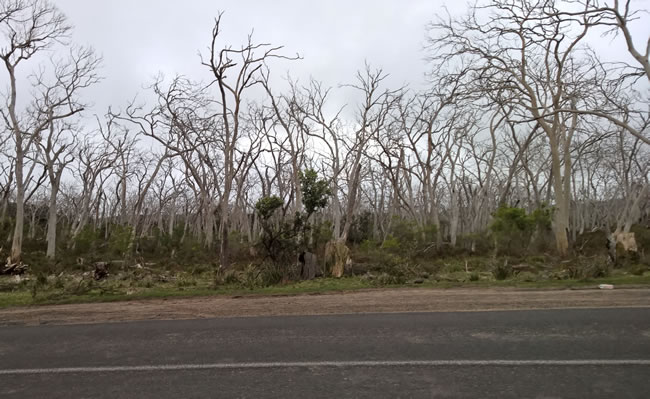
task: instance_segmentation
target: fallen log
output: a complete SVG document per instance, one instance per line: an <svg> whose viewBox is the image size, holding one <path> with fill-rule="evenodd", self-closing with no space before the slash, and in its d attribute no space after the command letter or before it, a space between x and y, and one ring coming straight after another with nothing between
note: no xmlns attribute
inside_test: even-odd
<svg viewBox="0 0 650 399"><path fill-rule="evenodd" d="M4 267L0 271L0 275L21 275L28 271L29 266L21 262L16 262L12 263L10 258L7 258L7 261Z"/></svg>

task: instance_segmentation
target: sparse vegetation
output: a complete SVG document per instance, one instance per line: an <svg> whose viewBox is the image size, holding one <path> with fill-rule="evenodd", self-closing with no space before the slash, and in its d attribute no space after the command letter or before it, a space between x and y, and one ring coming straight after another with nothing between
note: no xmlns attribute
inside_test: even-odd
<svg viewBox="0 0 650 399"><path fill-rule="evenodd" d="M3 76L0 135L0 302L12 304L236 292L293 292L395 286L590 284L603 279L647 283L650 255L648 97L642 92L650 80L647 57L635 56L636 64L601 59L597 51L583 51L587 39L617 32L629 35L628 28L645 10L598 8L591 2L510 2L483 0L469 7L468 18L450 15L431 23L427 32L428 75L425 88L391 87L387 71L364 64L355 76L340 77L341 87L331 88L316 80L278 79L276 61L284 67L302 56L249 35L240 46L223 43L226 20L216 14L211 34L192 46L205 49L196 61L206 75L197 79L181 71L146 83L148 102L116 104L104 111L89 112L85 90L100 81L101 60L93 49L72 44L72 26L58 6L46 0L0 0L0 62ZM560 11L563 6L577 9L572 16ZM626 49L636 55L630 40Z"/></svg>

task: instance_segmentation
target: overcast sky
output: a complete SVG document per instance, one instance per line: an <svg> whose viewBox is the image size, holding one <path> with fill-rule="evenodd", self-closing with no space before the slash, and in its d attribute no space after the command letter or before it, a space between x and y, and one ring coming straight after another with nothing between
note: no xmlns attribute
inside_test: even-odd
<svg viewBox="0 0 650 399"><path fill-rule="evenodd" d="M283 76L290 69L291 75L303 81L312 76L330 86L351 82L356 71L364 65L365 60L391 74L390 83L396 86L406 83L416 86L422 84L426 65L422 49L425 39L426 25L445 4L452 10L461 11L465 7L460 1L420 0L399 1L391 0L339 0L317 1L291 0L262 1L166 0L114 0L110 1L56 0L57 4L75 27L74 42L93 46L104 59L102 73L104 82L90 90L97 109L111 104L121 106L160 71L169 76L184 74L196 79L210 79L209 71L200 65L199 51L206 53L215 17L220 10L225 12L222 21L223 32L222 43L239 47L253 28L256 40L284 46L288 54L300 53L304 60L292 62L276 62L271 73Z"/></svg>
<svg viewBox="0 0 650 399"><path fill-rule="evenodd" d="M96 104L92 112L103 113L108 105L121 107L160 72L168 76L183 74L197 80L210 80L209 71L200 65L198 53L207 51L214 19L219 11L224 11L222 43L237 47L244 43L247 34L253 29L256 40L284 46L288 55L298 52L305 59L293 62L277 62L271 72L276 76L284 76L290 69L292 77L305 81L311 76L330 86L352 82L356 71L367 61L374 66L381 67L391 75L389 84L393 87L406 83L415 88L423 84L423 75L427 68L423 47L426 35L426 24L447 7L452 14L462 13L466 7L464 0L339 0L317 1L295 0L220 0L113 0L109 1L87 0L54 0L55 4L64 12L75 27L73 38L76 43L93 46L103 57L102 83L86 91L84 97ZM608 39L602 44L606 50L626 55L622 42L611 43ZM642 24L636 27L645 39L650 32L650 24Z"/></svg>

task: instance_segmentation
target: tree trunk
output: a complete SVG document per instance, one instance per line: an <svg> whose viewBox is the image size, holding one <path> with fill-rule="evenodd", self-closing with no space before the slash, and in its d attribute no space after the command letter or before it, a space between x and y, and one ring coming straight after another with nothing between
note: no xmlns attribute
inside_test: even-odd
<svg viewBox="0 0 650 399"><path fill-rule="evenodd" d="M552 149L553 184L556 204L555 203L554 226L554 231L556 242L556 248L559 256L563 257L567 256L569 247L568 238L569 219L568 198L569 193L565 192L561 174L561 168L559 156L557 154L557 150Z"/></svg>
<svg viewBox="0 0 650 399"><path fill-rule="evenodd" d="M16 263L20 262L22 253L23 234L24 226L24 191L23 168L23 154L21 148L22 144L22 140L18 140L21 142L17 143L16 162L16 167L15 171L16 177L16 214L14 231L10 256L11 263Z"/></svg>
<svg viewBox="0 0 650 399"><path fill-rule="evenodd" d="M47 247L46 256L50 259L54 259L56 254L56 242L57 220L57 206L56 202L57 196L57 189L53 186L51 190L49 202L48 219L48 226L46 239L47 241Z"/></svg>

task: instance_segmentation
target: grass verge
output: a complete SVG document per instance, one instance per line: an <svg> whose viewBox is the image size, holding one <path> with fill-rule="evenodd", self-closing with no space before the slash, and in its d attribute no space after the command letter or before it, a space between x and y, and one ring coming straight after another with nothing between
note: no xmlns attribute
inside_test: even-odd
<svg viewBox="0 0 650 399"><path fill-rule="evenodd" d="M524 289L573 289L596 288L600 284L612 284L616 287L625 286L641 286L650 288L650 275L639 276L621 275L602 278L575 280L547 280L530 282L513 280L495 281L487 281L483 280L462 282L425 280L420 284L411 283L379 286L360 277L347 277L339 279L324 278L283 285L246 289L238 285L210 288L208 280L198 282L195 286L185 287L169 284L163 284L126 291L109 287L99 286L81 294L73 294L54 289L40 291L35 295L28 289L0 292L0 308L37 305L108 302L150 299L199 297L220 296L251 296L316 294L340 292L349 292L367 289L390 288L427 288L431 289L474 288L479 289L505 287Z"/></svg>

